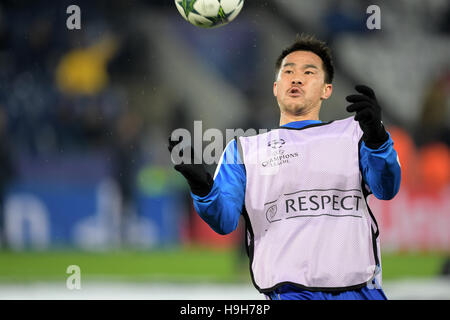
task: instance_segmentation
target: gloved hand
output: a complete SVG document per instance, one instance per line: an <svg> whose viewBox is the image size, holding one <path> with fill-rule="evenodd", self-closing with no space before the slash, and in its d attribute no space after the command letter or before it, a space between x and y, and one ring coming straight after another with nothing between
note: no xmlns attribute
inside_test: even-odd
<svg viewBox="0 0 450 320"><path fill-rule="evenodd" d="M189 146L191 150L191 158L188 164L183 162L174 166L175 170L181 173L186 179L188 183L193 194L200 196L205 196L210 193L213 185L213 179L210 174L206 170L204 164L195 164L194 160L195 158L193 146ZM169 136L169 142L168 146L169 152L172 152L173 148L182 141L176 141L171 139L171 136ZM180 151L180 156L183 156L184 149Z"/></svg>
<svg viewBox="0 0 450 320"><path fill-rule="evenodd" d="M361 128L364 134L362 138L368 148L377 149L388 140L389 137L381 121L381 108L378 103L374 91L370 88L363 85L357 85L355 88L357 92L362 94L355 94L347 96L346 100L351 103L346 109L348 112L352 112L356 111L355 120L358 121Z"/></svg>

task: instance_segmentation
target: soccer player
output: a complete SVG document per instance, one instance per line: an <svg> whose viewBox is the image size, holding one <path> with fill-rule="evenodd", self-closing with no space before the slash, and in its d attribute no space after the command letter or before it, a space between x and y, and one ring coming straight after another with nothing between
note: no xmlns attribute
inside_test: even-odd
<svg viewBox="0 0 450 320"><path fill-rule="evenodd" d="M250 261L250 271L254 286L269 299L387 299L381 287L381 263L378 225L367 203L368 194L373 194L377 199L390 200L398 193L401 177L400 164L390 136L382 124L381 110L373 90L363 85L355 86L357 93L345 97L350 104L345 110L356 114L345 119L327 122L319 121L319 112L323 101L331 97L334 70L330 50L323 42L311 36L301 36L282 52L276 63L276 80L272 88L280 109L279 127L268 132L252 136L235 138L228 143L212 178L201 164L183 163L174 166L189 182L195 209L205 222L219 234L227 234L236 229L241 214L246 220L246 246ZM169 138L169 151L178 143Z"/></svg>

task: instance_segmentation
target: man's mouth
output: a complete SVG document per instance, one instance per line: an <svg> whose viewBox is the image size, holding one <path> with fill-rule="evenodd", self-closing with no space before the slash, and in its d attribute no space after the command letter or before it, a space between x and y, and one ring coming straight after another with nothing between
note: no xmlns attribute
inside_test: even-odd
<svg viewBox="0 0 450 320"><path fill-rule="evenodd" d="M301 95L302 95L303 91L300 88L296 87L292 87L290 90L289 88L288 95L293 97L297 97Z"/></svg>

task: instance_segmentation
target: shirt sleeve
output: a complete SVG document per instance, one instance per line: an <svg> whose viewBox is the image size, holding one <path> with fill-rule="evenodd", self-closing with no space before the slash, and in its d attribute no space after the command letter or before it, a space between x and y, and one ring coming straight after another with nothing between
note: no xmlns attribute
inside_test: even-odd
<svg viewBox="0 0 450 320"><path fill-rule="evenodd" d="M214 176L214 183L211 191L208 195L201 197L191 193L193 200L194 207L202 219L216 232L223 235L230 233L236 229L244 204L246 177L245 168L238 153L236 141L232 140L227 146L220 160Z"/></svg>
<svg viewBox="0 0 450 320"><path fill-rule="evenodd" d="M398 192L400 187L401 177L401 171L399 159L397 153L393 147L394 143L389 133L389 138L385 143L377 149L372 149L366 146L364 142L361 143L360 150L360 164L364 180L376 198L383 200L391 200Z"/></svg>

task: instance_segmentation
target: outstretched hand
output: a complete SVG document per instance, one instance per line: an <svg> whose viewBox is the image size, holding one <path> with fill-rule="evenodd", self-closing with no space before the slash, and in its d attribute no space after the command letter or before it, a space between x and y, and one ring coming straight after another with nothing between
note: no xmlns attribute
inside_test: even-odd
<svg viewBox="0 0 450 320"><path fill-rule="evenodd" d="M379 148L382 144L388 140L388 135L382 123L382 119L381 108L377 100L374 92L370 87L363 85L356 85L355 90L361 94L353 94L346 97L346 100L351 103L346 109L349 112L356 112L355 119L359 124L363 132L363 140L368 147L375 149Z"/></svg>
<svg viewBox="0 0 450 320"><path fill-rule="evenodd" d="M211 191L213 184L213 180L210 174L206 170L203 164L195 164L195 156L193 147L191 145L186 148L190 148L190 159L187 161L183 161L179 164L174 165L175 170L181 173L186 179L189 185L192 192L193 193L199 196L206 196ZM171 136L169 136L168 141L168 149L171 154L176 145L182 141L173 140ZM184 151L187 149L180 149L180 156L183 157Z"/></svg>

